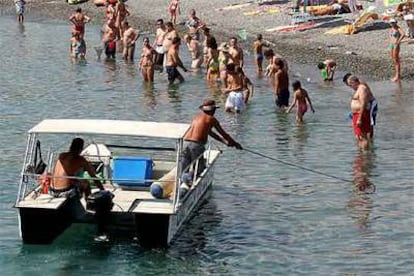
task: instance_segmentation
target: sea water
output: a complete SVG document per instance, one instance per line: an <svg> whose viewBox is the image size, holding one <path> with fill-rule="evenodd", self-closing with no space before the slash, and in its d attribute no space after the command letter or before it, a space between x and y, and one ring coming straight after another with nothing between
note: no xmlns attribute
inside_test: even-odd
<svg viewBox="0 0 414 276"><path fill-rule="evenodd" d="M44 118L76 118L121 119L187 122L198 112L197 107L204 98L213 98L223 107L224 99L216 87L209 87L204 79L204 73L187 73L185 84L168 86L165 75L156 74L154 86L144 85L136 63L125 63L119 56L115 62L99 61L92 47L99 47L99 27L88 25L85 37L88 46L87 63L83 66L71 63L69 56L70 25L59 21L25 22L24 28L12 18L0 17L1 76L0 95L0 175L2 179L0 194L0 275L76 275L88 273L92 275L204 275L208 274L231 275L407 275L413 271L413 183L414 155L413 120L414 116L413 83L403 81L400 86L390 82L368 81L379 103L379 111L374 150L364 153L358 152L347 116L351 91L341 83L342 74L337 74L333 83L321 82L317 66L291 65L291 80L300 79L308 91L316 111L306 113L304 126L296 126L294 112L288 115L275 110L271 88L266 78L257 78L252 64L253 56L246 56L246 72L255 85L255 94L245 111L238 115L225 114L222 107L216 114L224 129L246 148L274 158L351 181L341 181L220 145L224 152L216 165L214 187L205 203L197 210L170 248L149 250L141 248L129 239L118 237L106 244L94 243L95 227L90 225L73 225L51 245L23 245L19 236L17 212L13 207L25 148L27 130ZM191 63L187 50L183 45L181 52L185 64ZM139 57L141 43L139 39L137 53Z"/></svg>

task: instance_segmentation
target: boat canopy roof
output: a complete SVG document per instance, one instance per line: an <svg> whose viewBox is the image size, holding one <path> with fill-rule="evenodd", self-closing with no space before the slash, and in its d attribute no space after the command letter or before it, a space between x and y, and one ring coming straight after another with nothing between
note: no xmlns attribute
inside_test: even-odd
<svg viewBox="0 0 414 276"><path fill-rule="evenodd" d="M84 119L47 119L42 121L28 131L32 134L34 133L67 134L83 134L112 135L129 136L148 137L181 139L189 128L189 124L162 122L136 121L126 120L106 120Z"/></svg>

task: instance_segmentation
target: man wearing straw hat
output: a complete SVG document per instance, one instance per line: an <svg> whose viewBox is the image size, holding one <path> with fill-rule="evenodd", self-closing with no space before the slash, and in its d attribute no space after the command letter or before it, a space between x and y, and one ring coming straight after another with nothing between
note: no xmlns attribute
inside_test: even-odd
<svg viewBox="0 0 414 276"><path fill-rule="evenodd" d="M204 100L200 106L201 112L194 117L190 126L184 137L184 142L183 157L181 165L183 172L186 172L191 163L204 153L206 144L209 136L225 144L230 147L234 147L237 149L243 149L241 145L237 142L228 134L224 131L219 122L214 116L215 112L218 107L214 100ZM198 166L198 174L202 172L205 167L205 163L202 157ZM219 134L212 130L215 129Z"/></svg>

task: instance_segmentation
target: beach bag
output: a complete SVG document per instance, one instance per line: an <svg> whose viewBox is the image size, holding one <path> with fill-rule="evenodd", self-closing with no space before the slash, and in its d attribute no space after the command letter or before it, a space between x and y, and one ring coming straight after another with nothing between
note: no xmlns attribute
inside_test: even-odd
<svg viewBox="0 0 414 276"><path fill-rule="evenodd" d="M37 139L35 151L34 164L29 166L27 170L30 173L39 174L43 174L47 166L47 164L43 161L41 153L41 148L39 139L38 141Z"/></svg>

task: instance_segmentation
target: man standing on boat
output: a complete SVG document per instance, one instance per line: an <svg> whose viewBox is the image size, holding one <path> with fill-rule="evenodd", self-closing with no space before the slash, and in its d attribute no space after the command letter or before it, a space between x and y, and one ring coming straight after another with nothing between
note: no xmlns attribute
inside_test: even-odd
<svg viewBox="0 0 414 276"><path fill-rule="evenodd" d="M181 164L182 172L186 172L191 163L198 158L204 153L206 144L209 136L225 144L230 147L234 147L240 150L244 148L228 134L224 131L219 122L214 116L215 112L218 107L214 100L205 100L199 107L202 111L193 119L189 128L184 137L183 155ZM204 170L205 166L205 160L201 156L198 168L198 174ZM215 129L219 134L212 130Z"/></svg>

